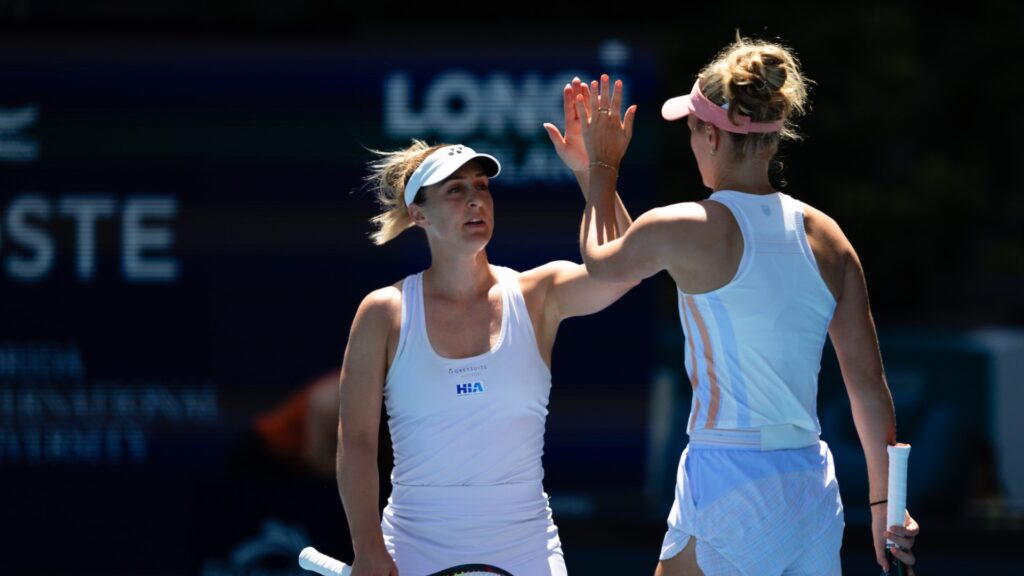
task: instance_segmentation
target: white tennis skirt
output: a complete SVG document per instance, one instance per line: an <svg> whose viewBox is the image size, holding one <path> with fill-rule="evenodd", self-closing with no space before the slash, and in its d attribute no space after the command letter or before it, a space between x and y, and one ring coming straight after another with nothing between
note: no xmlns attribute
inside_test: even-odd
<svg viewBox="0 0 1024 576"><path fill-rule="evenodd" d="M841 575L840 550L844 525L842 505L831 453L824 441L804 448L762 451L757 447L697 441L692 437L680 460L674 501L660 557L663 561L673 557L686 547L691 537L697 538L697 561L705 575Z"/></svg>
<svg viewBox="0 0 1024 576"><path fill-rule="evenodd" d="M485 486L457 486L447 487L394 485L382 518L382 529L386 547L395 561L402 576L423 576L462 564L489 564L503 569L516 576L565 576L566 570L557 528L553 522L547 496L540 482Z"/></svg>

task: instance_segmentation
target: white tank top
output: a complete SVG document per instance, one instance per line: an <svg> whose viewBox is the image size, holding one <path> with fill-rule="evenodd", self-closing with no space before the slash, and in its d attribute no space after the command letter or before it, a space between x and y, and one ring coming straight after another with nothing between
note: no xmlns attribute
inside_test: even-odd
<svg viewBox="0 0 1024 576"><path fill-rule="evenodd" d="M711 430L756 430L761 449L795 448L815 444L821 431L816 412L817 381L823 347L836 302L820 274L805 234L802 204L784 193L761 195L722 190L709 197L730 209L740 228L745 246L736 276L723 287L707 293L690 295L679 290L679 310L686 340L685 363L694 391L687 433L712 439Z"/></svg>
<svg viewBox="0 0 1024 576"><path fill-rule="evenodd" d="M544 476L541 461L551 380L550 371L540 355L531 321L515 270L494 266L502 296L501 333L490 351L469 358L451 359L438 355L427 338L421 273L409 276L403 281L401 330L396 355L385 379L384 396L394 453L393 484L416 486L474 486L541 481Z"/></svg>

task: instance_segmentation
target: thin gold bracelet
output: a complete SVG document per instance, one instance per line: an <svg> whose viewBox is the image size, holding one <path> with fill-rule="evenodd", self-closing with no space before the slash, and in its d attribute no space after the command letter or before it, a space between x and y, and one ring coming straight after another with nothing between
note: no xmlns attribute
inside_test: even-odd
<svg viewBox="0 0 1024 576"><path fill-rule="evenodd" d="M615 166L599 161L594 161L589 164L592 166L596 165L608 168L615 172L616 176L618 175L618 170Z"/></svg>

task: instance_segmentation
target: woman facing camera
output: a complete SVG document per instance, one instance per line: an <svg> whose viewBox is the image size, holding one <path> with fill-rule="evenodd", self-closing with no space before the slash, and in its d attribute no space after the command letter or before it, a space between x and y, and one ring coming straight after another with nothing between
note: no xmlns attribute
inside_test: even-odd
<svg viewBox="0 0 1024 576"><path fill-rule="evenodd" d="M409 148L385 153L370 168L383 212L373 219L378 228L372 239L382 245L413 226L423 231L432 257L429 268L365 296L353 321L341 373L337 477L356 552L352 575L427 575L459 565L488 564L518 576L565 575L566 569L558 534L543 486L542 452L551 378L551 354L559 324L566 318L595 313L614 302L637 283L594 280L583 265L559 260L524 272L490 264L486 250L495 226L495 206L490 183L501 173L498 159L461 145L429 146L417 140ZM583 147L572 101L581 90L578 81L563 92L567 120L565 137L552 126L547 127L558 154L578 176L585 192L589 161ZM386 407L394 453L393 488L382 518L378 513L377 442L382 401ZM612 216L623 228L629 224L628 214L620 208Z"/></svg>

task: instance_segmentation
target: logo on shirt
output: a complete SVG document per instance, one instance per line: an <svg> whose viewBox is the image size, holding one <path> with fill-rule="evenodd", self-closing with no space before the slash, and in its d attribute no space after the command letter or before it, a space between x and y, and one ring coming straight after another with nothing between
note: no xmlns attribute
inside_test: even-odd
<svg viewBox="0 0 1024 576"><path fill-rule="evenodd" d="M761 209L765 216L770 216L771 214L771 209L769 205L763 204L762 206L761 204Z"/></svg>
<svg viewBox="0 0 1024 576"><path fill-rule="evenodd" d="M448 368L447 373L450 375L464 375L473 372L478 372L485 371L489 368L487 364L480 364L476 365L472 365L455 368Z"/></svg>
<svg viewBox="0 0 1024 576"><path fill-rule="evenodd" d="M472 382L470 383L462 383L456 385L456 396L464 396L482 393L485 391L482 382Z"/></svg>

